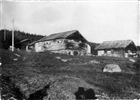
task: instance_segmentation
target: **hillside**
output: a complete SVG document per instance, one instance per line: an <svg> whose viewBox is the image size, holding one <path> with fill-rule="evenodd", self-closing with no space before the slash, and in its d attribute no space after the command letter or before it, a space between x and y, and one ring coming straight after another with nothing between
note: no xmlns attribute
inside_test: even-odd
<svg viewBox="0 0 140 100"><path fill-rule="evenodd" d="M21 49L22 49L21 47L23 44L19 42L26 39L28 39L28 41L23 43L25 43L25 45L32 42L40 39L44 37L45 36L40 35L32 34L29 33L16 30L14 32L14 37L15 41L14 39L15 45L15 47ZM10 48L9 47L12 43L11 44L12 38L12 31L10 30L6 30L2 29L4 30L0 30L0 48L6 49ZM4 37L4 33L5 31L5 35ZM26 48L22 48L24 49Z"/></svg>
<svg viewBox="0 0 140 100"><path fill-rule="evenodd" d="M140 99L140 86L139 79L140 71L139 67L140 65L140 59L135 58L136 62L134 63L125 58L102 57L86 56L71 56L58 54L54 54L50 52L43 52L39 53L31 52L30 53L22 51L22 52L17 51L11 52L5 50L1 50L2 54L2 60L3 62L1 74L2 82L2 98L5 98L4 100L8 100L6 98L16 98L16 100L73 100L81 98L93 98L94 92L96 97L96 98L109 100L116 99ZM102 70L106 64L111 64L109 63L114 63L119 65L123 72L117 73L113 73L103 72Z"/></svg>

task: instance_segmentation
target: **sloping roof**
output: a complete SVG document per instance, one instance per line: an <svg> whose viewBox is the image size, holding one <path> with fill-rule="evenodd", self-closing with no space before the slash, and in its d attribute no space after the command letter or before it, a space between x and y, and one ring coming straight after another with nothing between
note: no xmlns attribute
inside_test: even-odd
<svg viewBox="0 0 140 100"><path fill-rule="evenodd" d="M63 32L52 34L37 41L35 41L27 45L31 45L37 42L41 42L51 40L58 39L62 39L66 38L71 35L77 32L79 33L79 31L77 30L73 30L69 31ZM85 37L84 39L86 40Z"/></svg>
<svg viewBox="0 0 140 100"><path fill-rule="evenodd" d="M27 45L32 45L36 43L38 41L35 41L30 43Z"/></svg>
<svg viewBox="0 0 140 100"><path fill-rule="evenodd" d="M88 43L91 47L95 48L100 44L98 43L88 42Z"/></svg>
<svg viewBox="0 0 140 100"><path fill-rule="evenodd" d="M133 42L132 40L118 40L114 41L105 41L95 48L95 50L99 50L108 49L123 48L126 48L130 43L134 43Z"/></svg>
<svg viewBox="0 0 140 100"><path fill-rule="evenodd" d="M39 40L38 41L38 42L51 40L56 39L63 39L76 32L78 32L78 30L70 30L72 31L68 31L59 33L52 34Z"/></svg>
<svg viewBox="0 0 140 100"><path fill-rule="evenodd" d="M19 42L15 44L17 44L29 41L29 39L24 39Z"/></svg>

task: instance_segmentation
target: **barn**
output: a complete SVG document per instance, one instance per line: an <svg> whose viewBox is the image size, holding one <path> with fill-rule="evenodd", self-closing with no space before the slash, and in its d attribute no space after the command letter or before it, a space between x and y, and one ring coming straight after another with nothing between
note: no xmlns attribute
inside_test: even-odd
<svg viewBox="0 0 140 100"><path fill-rule="evenodd" d="M15 47L21 49L21 50L25 50L26 49L26 45L29 43L29 39L24 39L20 41L16 43L15 42Z"/></svg>
<svg viewBox="0 0 140 100"><path fill-rule="evenodd" d="M98 56L107 56L122 57L129 57L136 56L137 48L132 40L118 40L114 41L105 41L95 48L95 49L97 52Z"/></svg>
<svg viewBox="0 0 140 100"><path fill-rule="evenodd" d="M51 52L60 53L71 55L84 55L90 53L91 53L91 49L86 39L82 36L78 30L73 30L69 31L63 32L52 34L37 41L35 41L27 45L26 49L28 50L26 51L33 50L36 52L51 51Z"/></svg>

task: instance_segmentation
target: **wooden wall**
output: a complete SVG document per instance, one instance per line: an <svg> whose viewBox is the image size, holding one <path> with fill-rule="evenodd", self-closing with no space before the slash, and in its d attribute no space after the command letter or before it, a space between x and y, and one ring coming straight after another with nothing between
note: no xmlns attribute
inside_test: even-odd
<svg viewBox="0 0 140 100"><path fill-rule="evenodd" d="M112 49L108 50L99 50L98 53L99 56L107 56L120 57L124 57L125 55L125 53L123 49Z"/></svg>
<svg viewBox="0 0 140 100"><path fill-rule="evenodd" d="M86 43L82 43L81 41L77 41L70 39L72 40L68 39L55 39L57 40L53 40L41 42L35 43L34 47L36 52L48 51L52 51L58 53L68 54L73 55L85 55L87 52L88 51Z"/></svg>
<svg viewBox="0 0 140 100"><path fill-rule="evenodd" d="M117 56L118 57L125 57L125 53L124 49L114 49L114 50L113 54Z"/></svg>
<svg viewBox="0 0 140 100"><path fill-rule="evenodd" d="M47 41L43 42L42 47L43 50L58 50L65 49L65 46L64 39L59 39L55 40Z"/></svg>

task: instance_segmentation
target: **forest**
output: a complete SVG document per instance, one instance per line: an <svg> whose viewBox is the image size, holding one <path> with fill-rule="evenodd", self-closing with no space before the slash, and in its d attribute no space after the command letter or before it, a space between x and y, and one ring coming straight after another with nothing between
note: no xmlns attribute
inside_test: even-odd
<svg viewBox="0 0 140 100"><path fill-rule="evenodd" d="M14 32L14 42L15 48L19 48L20 49L25 50L25 47L27 44L40 39L44 37L43 35L39 35L33 34L27 32L16 30ZM12 44L12 30L11 30L4 29L0 30L0 49L8 49Z"/></svg>

